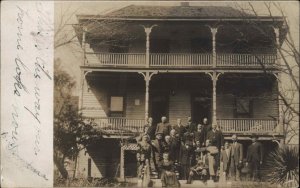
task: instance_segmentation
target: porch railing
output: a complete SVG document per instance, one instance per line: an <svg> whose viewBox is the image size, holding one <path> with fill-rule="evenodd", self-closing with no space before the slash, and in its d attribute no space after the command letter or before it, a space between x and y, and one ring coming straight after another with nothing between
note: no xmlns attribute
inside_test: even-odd
<svg viewBox="0 0 300 188"><path fill-rule="evenodd" d="M217 122L223 132L238 133L243 133L241 132L248 133L262 133L271 132L275 131L275 128L277 124L277 121L275 120L259 119L218 119Z"/></svg>
<svg viewBox="0 0 300 188"><path fill-rule="evenodd" d="M145 66L146 64L146 57L145 53L95 53L99 60L101 65L120 66Z"/></svg>
<svg viewBox="0 0 300 188"><path fill-rule="evenodd" d="M143 119L130 119L123 117L92 117L94 118L89 118L91 119L95 120L93 121L99 126L97 127L108 132L112 132L135 133L139 133L143 132L143 128L145 124L145 120Z"/></svg>
<svg viewBox="0 0 300 188"><path fill-rule="evenodd" d="M212 64L212 54L206 53L200 53L196 54L188 53L151 53L150 56L150 66L153 67L192 67L211 66Z"/></svg>
<svg viewBox="0 0 300 188"><path fill-rule="evenodd" d="M273 66L274 66L276 61L276 55L274 54L233 54L227 53L229 54L217 54L217 66L221 67L232 66L259 67L268 66L266 67Z"/></svg>
<svg viewBox="0 0 300 188"><path fill-rule="evenodd" d="M212 53L150 53L150 67L188 67L192 68L197 67L212 67ZM261 68L265 67L269 68L276 65L276 54L229 54L231 53L223 54L217 53L216 60L216 67L256 67ZM98 53L86 52L86 57L90 65L111 66L142 67L146 67L146 53Z"/></svg>

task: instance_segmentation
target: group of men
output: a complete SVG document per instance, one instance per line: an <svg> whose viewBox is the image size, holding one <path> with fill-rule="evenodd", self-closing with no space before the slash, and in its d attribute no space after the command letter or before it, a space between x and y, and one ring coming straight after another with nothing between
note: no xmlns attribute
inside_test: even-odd
<svg viewBox="0 0 300 188"><path fill-rule="evenodd" d="M191 117L187 117L187 125L182 125L181 119L177 119L177 124L173 125L169 124L166 117L162 117L161 122L156 125L153 122L152 118L148 118L148 122L144 127L144 131L143 135L147 135L149 139L149 143L152 147L152 167L160 176L160 168L159 163L163 158L163 153L168 153L170 161L173 161L179 174L179 178L187 180L187 183L191 183L193 179L197 177L204 180L211 179L216 181L219 173L221 176L235 180L240 180L241 169L243 166L243 145L239 143L237 135L232 135L232 143L225 141L221 129L216 125L210 125L207 118L203 119L202 123L198 124L193 123ZM253 178L258 178L259 169L262 162L263 153L261 144L257 140L257 136L252 135L252 139L253 143L249 146L247 154L247 161L246 165L251 169L251 174Z"/></svg>

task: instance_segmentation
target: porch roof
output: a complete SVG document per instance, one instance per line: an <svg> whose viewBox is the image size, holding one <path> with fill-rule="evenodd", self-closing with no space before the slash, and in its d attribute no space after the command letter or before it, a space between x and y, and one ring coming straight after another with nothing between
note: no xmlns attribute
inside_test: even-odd
<svg viewBox="0 0 300 188"><path fill-rule="evenodd" d="M233 7L217 6L148 6L134 5L130 5L116 11L106 14L106 16L113 17L140 17L163 18L195 18L222 17L222 18L226 17L230 17L251 16L248 14L242 13L242 12L232 8Z"/></svg>
<svg viewBox="0 0 300 188"><path fill-rule="evenodd" d="M259 16L240 11L229 6L157 6L135 5L130 5L125 7L105 14L91 15L77 15L79 20L83 19L107 19L111 18L118 19L116 18L139 19L213 19L217 20L222 19L222 20L226 19L257 19L261 21L264 19L272 19L273 22L277 19L281 20L283 18L279 16L277 17L271 16L273 17L265 16Z"/></svg>

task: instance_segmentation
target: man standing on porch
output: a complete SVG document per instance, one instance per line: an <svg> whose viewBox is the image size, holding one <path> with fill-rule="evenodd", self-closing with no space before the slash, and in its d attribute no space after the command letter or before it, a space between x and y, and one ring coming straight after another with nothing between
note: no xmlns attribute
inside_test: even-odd
<svg viewBox="0 0 300 188"><path fill-rule="evenodd" d="M220 168L220 155L221 147L224 146L224 138L222 132L219 130L217 130L217 125L213 124L212 127L212 128L209 132L208 130L207 136L207 140L209 140L212 146L216 146L218 150L218 153L216 155L216 167Z"/></svg>
<svg viewBox="0 0 300 188"><path fill-rule="evenodd" d="M231 156L230 171L230 175L233 180L240 181L240 168L242 164L243 156L243 148L242 144L238 143L237 140L237 136L235 133L232 137L232 141L233 141L231 149Z"/></svg>
<svg viewBox="0 0 300 188"><path fill-rule="evenodd" d="M179 132L180 134L180 128L182 127L181 123L181 119L177 119L177 121L176 125L171 125L171 128L175 130L176 131L176 135L177 133L180 137Z"/></svg>
<svg viewBox="0 0 300 188"><path fill-rule="evenodd" d="M208 122L208 120L205 116L205 118L203 118L203 128L202 126L204 136L204 140L207 140L207 134L211 129L211 127Z"/></svg>
<svg viewBox="0 0 300 188"><path fill-rule="evenodd" d="M193 121L192 123L192 119L193 118L189 117L187 119L187 126L186 127L189 132L193 133L197 130L197 126Z"/></svg>
<svg viewBox="0 0 300 188"><path fill-rule="evenodd" d="M258 136L254 134L251 135L252 143L248 148L247 153L247 159L246 166L250 165L250 177L251 177L253 181L260 180L260 166L262 165L263 157L263 147L261 143L257 142L258 138Z"/></svg>
<svg viewBox="0 0 300 188"><path fill-rule="evenodd" d="M158 124L156 129L156 133L161 132L163 133L163 137L166 137L164 136L169 135L171 128L170 124L168 122L167 124L167 119L164 115L161 119L161 123Z"/></svg>
<svg viewBox="0 0 300 188"><path fill-rule="evenodd" d="M182 125L182 123L181 119L178 118L177 120L177 124L178 130L180 132L178 132L180 140L181 141L185 132L187 131L185 126Z"/></svg>
<svg viewBox="0 0 300 188"><path fill-rule="evenodd" d="M150 116L147 121L147 126L149 127L147 131L147 133L150 138L150 140L154 140L155 138L156 125L153 123L153 120Z"/></svg>

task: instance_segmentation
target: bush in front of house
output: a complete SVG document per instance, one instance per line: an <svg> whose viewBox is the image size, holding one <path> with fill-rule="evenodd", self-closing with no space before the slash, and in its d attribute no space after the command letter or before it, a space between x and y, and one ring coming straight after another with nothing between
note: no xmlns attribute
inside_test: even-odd
<svg viewBox="0 0 300 188"><path fill-rule="evenodd" d="M299 152L298 147L283 146L272 152L268 155L266 159L266 163L264 166L264 175L267 181L271 182L273 184L280 185L284 187L298 187L299 185Z"/></svg>

